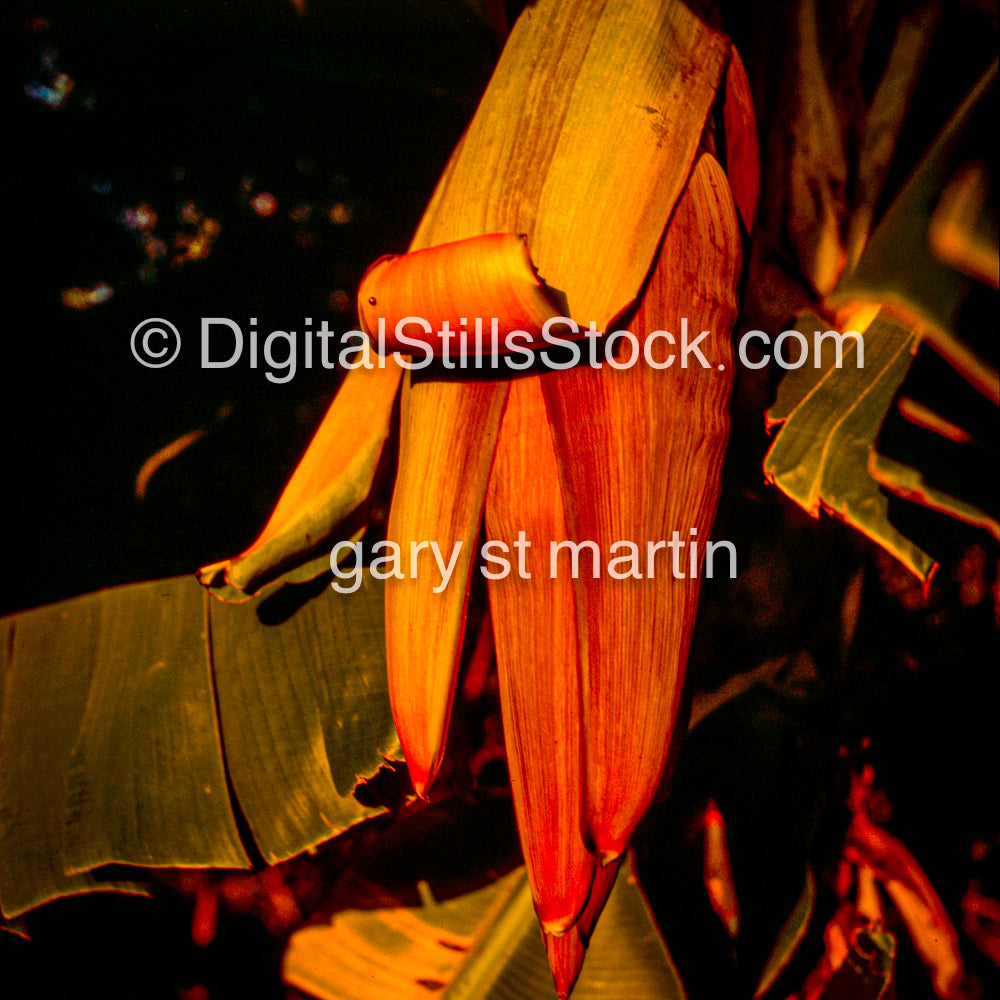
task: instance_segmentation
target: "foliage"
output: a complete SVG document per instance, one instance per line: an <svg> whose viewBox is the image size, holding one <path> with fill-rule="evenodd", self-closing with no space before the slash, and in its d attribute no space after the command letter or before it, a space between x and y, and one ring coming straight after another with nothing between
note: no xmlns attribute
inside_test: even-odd
<svg viewBox="0 0 1000 1000"><path fill-rule="evenodd" d="M381 810L358 802L354 790L399 751L385 691L380 586L370 581L347 601L308 600L285 593L239 609L212 601L191 577L182 577L110 589L6 618L6 708L1 748L11 770L0 799L3 839L0 897L7 915L14 916L57 897L94 888L123 889L125 884L100 878L103 866L250 868L229 796L233 796L261 857L272 864L306 850Z"/></svg>

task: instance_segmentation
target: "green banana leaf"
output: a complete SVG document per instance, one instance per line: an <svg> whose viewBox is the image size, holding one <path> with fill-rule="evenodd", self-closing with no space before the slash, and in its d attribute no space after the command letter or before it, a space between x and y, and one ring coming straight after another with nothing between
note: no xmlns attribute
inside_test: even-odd
<svg viewBox="0 0 1000 1000"><path fill-rule="evenodd" d="M901 12L892 46L885 63L885 68L864 118L864 131L857 158L857 177L846 242L847 270L853 269L868 241L877 206L917 85L924 62L930 48L942 10L941 2L927 2Z"/></svg>
<svg viewBox="0 0 1000 1000"><path fill-rule="evenodd" d="M519 868L486 888L437 904L425 889L423 906L413 909L350 910L335 915L330 925L306 927L294 933L284 956L283 976L290 985L322 1000L424 1000L430 993L445 1000L550 1000L556 996L524 868ZM636 879L631 863L624 865L591 941L583 971L573 991L574 1000L684 1000L684 989Z"/></svg>
<svg viewBox="0 0 1000 1000"><path fill-rule="evenodd" d="M353 595L334 595L328 587L287 588L270 597L234 607L212 600L194 577L179 577L113 588L0 619L5 638L4 687L0 732L4 779L0 787L0 902L8 918L60 896L101 889L142 892L137 882L101 878L103 866L247 868L251 863L238 831L234 809L241 809L260 855L272 863L313 847L382 809L361 805L353 791L399 751L386 694L381 585L367 578Z"/></svg>
<svg viewBox="0 0 1000 1000"><path fill-rule="evenodd" d="M4 771L0 788L0 902L5 917L13 917L52 898L89 891L108 890L143 893L141 884L117 879L102 880L88 873L70 874L63 841L63 817L67 802L68 774L91 679L99 629L99 594L74 601L72 610L58 604L4 619L5 649L3 712L0 722L0 759Z"/></svg>
<svg viewBox="0 0 1000 1000"><path fill-rule="evenodd" d="M857 348L853 343L845 350L841 368L831 356L819 370L807 365L789 372L781 382L777 400L768 413L769 424L783 424L764 460L765 476L814 517L824 510L833 513L881 545L924 581L930 577L935 560L893 526L888 517L888 498L868 472L868 456L898 386L910 365L915 339L908 330L882 312L862 333L864 341L864 367L856 366ZM796 326L801 330L821 329L814 317L802 316Z"/></svg>
<svg viewBox="0 0 1000 1000"><path fill-rule="evenodd" d="M322 591L277 626L262 623L260 613L247 615L244 608L266 613L267 601L256 600L248 605L209 604L214 666L227 765L237 798L247 818L259 850L270 864L306 850L382 810L361 805L352 793L359 782L372 777L386 759L402 759L388 701L385 664L382 584L366 574L362 585L353 595L336 594L322 581Z"/></svg>

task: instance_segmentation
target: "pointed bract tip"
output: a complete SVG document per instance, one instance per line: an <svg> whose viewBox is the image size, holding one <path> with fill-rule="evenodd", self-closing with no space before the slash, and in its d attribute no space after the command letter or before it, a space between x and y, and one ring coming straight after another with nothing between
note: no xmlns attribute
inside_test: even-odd
<svg viewBox="0 0 1000 1000"><path fill-rule="evenodd" d="M417 798L424 801L429 801L428 791L436 774L436 768L431 772L421 764L408 760L407 765L414 791Z"/></svg>
<svg viewBox="0 0 1000 1000"><path fill-rule="evenodd" d="M547 956L555 987L560 1000L568 1000L582 968L585 955L585 948L575 926L566 933L560 936L551 935L543 931L543 935Z"/></svg>

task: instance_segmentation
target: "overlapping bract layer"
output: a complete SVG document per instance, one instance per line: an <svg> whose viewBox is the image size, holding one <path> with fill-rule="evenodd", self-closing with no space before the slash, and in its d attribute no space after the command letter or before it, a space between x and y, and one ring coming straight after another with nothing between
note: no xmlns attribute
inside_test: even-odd
<svg viewBox="0 0 1000 1000"><path fill-rule="evenodd" d="M664 339L649 340L649 357L623 369L579 367L543 382L572 540L593 540L604 555L623 542L637 546L636 577L614 580L581 571L575 583L578 609L585 788L583 823L587 844L605 863L620 857L655 792L665 765L677 710L697 602L699 557L690 558L694 541L703 554L715 513L729 422L728 399L734 369L729 335L736 317L741 257L739 225L725 175L712 156L702 154L675 211L648 286L630 327L640 341L660 330L676 333L685 319L693 337L709 331L701 343L709 368L696 361L683 368L681 354ZM649 544L673 539L675 530L686 546L676 563L662 549L649 558ZM669 368L655 368L677 354Z"/></svg>
<svg viewBox="0 0 1000 1000"><path fill-rule="evenodd" d="M543 375L513 381L491 474L486 510L486 531L489 539L503 542L513 554L519 541L529 543L515 572L489 583L505 736L511 784L524 856L539 919L547 932L564 933L576 922L588 899L597 861L585 848L579 829L583 790L576 615L572 579L548 575L546 541L568 537L556 461L541 385Z"/></svg>
<svg viewBox="0 0 1000 1000"><path fill-rule="evenodd" d="M496 234L523 234L539 275L584 328L592 321L601 329L635 302L696 156L700 136L732 51L725 36L678 0L540 0L516 23L478 110L447 165L415 235L410 251L436 248L433 255L393 259L394 285L409 284L434 331L447 319L454 330L463 318L423 290L443 285L429 258L441 259L437 247L471 239L494 240ZM435 538L443 550L479 531L493 442L475 441L466 421L496 403L501 384L424 378L404 387L404 405L413 416L401 435L401 467L416 467L394 490L388 537L404 550ZM389 675L423 687L427 698L396 717L414 782L421 794L440 764L446 732L432 729L448 717L440 692L454 691L453 673L461 647L466 594L457 583L467 580L473 549L466 544L460 553L456 581L440 594L427 574L395 583L386 591ZM383 319L387 330L415 310L392 294L385 300L372 269L359 308L370 331ZM435 450L442 441L452 453L451 490L440 479L422 479L421 469L439 469ZM511 322L524 311L517 295L503 299L490 292L490 306ZM481 283L481 268L467 263L448 267L445 279L469 272ZM419 621L419 648L410 648L406 637ZM409 266L424 273L418 281L400 276Z"/></svg>
<svg viewBox="0 0 1000 1000"><path fill-rule="evenodd" d="M454 384L413 374L404 385L401 421L400 460L386 536L406 552L426 541L438 542L440 551L452 553L460 542L451 581L443 591L435 594L433 554L422 550L415 569L403 579L389 578L386 582L386 640L390 698L402 746L417 795L424 796L441 764L462 645L472 561L480 529L487 479L507 392L506 384L487 382L462 383L460 392L454 391Z"/></svg>
<svg viewBox="0 0 1000 1000"><path fill-rule="evenodd" d="M587 938L613 882L613 868L656 791L665 767L678 707L696 607L701 560L716 508L728 425L728 398L734 372L730 334L736 315L742 249L737 215L724 172L710 153L700 155L674 213L643 296L628 324L642 349L633 362L534 374L508 382L470 382L457 394L449 382L426 378L411 385L404 403L402 460L389 535L396 538L429 538L448 551L456 540L473 549L484 495L488 540L503 543L512 563L508 572L490 570L490 592L512 792L531 886L558 989L565 995L580 970ZM466 560L459 586L462 603L427 599L428 587L405 582L386 612L394 711L418 792L423 794L441 760L448 708L453 694L471 560ZM639 554L627 579L551 563L550 543L595 542L601 563L627 543ZM647 557L649 545L678 536L688 544L683 560ZM679 331L685 322L702 353L682 368ZM410 441L424 460L418 465L406 449ZM449 495L460 469L470 475Z"/></svg>

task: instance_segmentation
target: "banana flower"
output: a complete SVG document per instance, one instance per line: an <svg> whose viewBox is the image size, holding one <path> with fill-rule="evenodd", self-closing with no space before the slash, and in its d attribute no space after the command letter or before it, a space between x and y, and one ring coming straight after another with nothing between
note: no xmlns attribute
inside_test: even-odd
<svg viewBox="0 0 1000 1000"><path fill-rule="evenodd" d="M743 64L721 30L676 0L538 0L516 23L480 107L443 173L407 255L375 261L361 282L358 311L366 331L386 354L405 348L430 363L405 370L394 358L351 371L298 470L251 557L279 544L281 563L315 554L370 487L401 382L399 463L386 535L415 565L386 577L386 651L392 709L415 791L426 797L443 759L473 572L487 575L513 800L531 888L559 996L568 997L621 857L663 777L678 709L697 601L700 566L717 504L734 366L731 343L742 263L740 218L751 227L757 195L756 131ZM495 360L512 332L523 331L519 346L538 348L552 320L566 321L556 331L601 352L601 365L536 366L519 376L480 370L470 358ZM474 559L484 519L489 554L507 553L509 571L491 573ZM206 572L215 583L248 577L245 555ZM357 450L348 499L333 486L349 445ZM681 331L699 339L700 365L680 365ZM320 526L312 496L322 493L339 520ZM579 547L580 565L572 567L551 548L562 541Z"/></svg>

